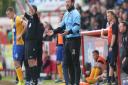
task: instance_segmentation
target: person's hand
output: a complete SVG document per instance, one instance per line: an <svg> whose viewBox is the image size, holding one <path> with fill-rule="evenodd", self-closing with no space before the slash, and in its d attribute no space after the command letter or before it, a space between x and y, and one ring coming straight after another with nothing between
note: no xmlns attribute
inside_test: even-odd
<svg viewBox="0 0 128 85"><path fill-rule="evenodd" d="M62 33L63 36L69 34L69 31L64 31L64 33Z"/></svg>
<svg viewBox="0 0 128 85"><path fill-rule="evenodd" d="M54 30L50 30L46 31L46 33L48 36L52 36L54 34L53 31Z"/></svg>
<svg viewBox="0 0 128 85"><path fill-rule="evenodd" d="M127 57L123 58L122 63L123 65L124 63L126 59L126 58Z"/></svg>
<svg viewBox="0 0 128 85"><path fill-rule="evenodd" d="M101 37L105 36L104 35L104 29L101 29Z"/></svg>
<svg viewBox="0 0 128 85"><path fill-rule="evenodd" d="M27 23L29 23L25 20L22 20L22 25L26 28L27 27Z"/></svg>
<svg viewBox="0 0 128 85"><path fill-rule="evenodd" d="M16 40L19 40L21 37L19 34L16 38Z"/></svg>
<svg viewBox="0 0 128 85"><path fill-rule="evenodd" d="M112 47L109 47L109 52L113 51L112 50Z"/></svg>

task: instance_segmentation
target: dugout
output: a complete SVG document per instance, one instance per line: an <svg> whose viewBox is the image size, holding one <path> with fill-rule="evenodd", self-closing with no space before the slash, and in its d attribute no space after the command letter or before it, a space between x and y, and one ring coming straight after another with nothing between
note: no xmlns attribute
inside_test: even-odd
<svg viewBox="0 0 128 85"><path fill-rule="evenodd" d="M90 62L93 67L94 63L92 55L92 51L96 49L97 50L98 50L100 55L105 57L106 58L108 54L108 40L104 38L101 38L101 30L95 30L93 31L82 31L81 34L81 40L82 54L82 66L83 64L82 68L83 66L82 71L83 73L86 77L86 72L85 63ZM117 65L117 71L118 81L118 85L122 85L121 82L121 72L120 59L119 52L118 50ZM107 29L104 29L104 32L107 37Z"/></svg>

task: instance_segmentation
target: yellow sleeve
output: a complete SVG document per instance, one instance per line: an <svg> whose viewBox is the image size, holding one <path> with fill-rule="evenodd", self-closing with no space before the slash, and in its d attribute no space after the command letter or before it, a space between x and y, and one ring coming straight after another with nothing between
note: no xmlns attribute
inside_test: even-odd
<svg viewBox="0 0 128 85"><path fill-rule="evenodd" d="M12 29L13 29L14 23L12 19L10 20L11 24L10 22L11 28Z"/></svg>
<svg viewBox="0 0 128 85"><path fill-rule="evenodd" d="M22 19L18 16L17 15L16 21L16 25L22 24Z"/></svg>

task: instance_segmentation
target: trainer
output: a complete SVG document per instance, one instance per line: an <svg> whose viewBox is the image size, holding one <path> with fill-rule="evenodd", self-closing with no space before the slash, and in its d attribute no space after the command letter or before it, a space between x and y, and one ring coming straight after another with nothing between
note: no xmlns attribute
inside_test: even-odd
<svg viewBox="0 0 128 85"><path fill-rule="evenodd" d="M128 26L128 25L126 21L122 21L124 22L120 22L119 26L119 30L122 35L122 46L123 50L122 57L123 57L122 64L122 68L124 72L128 74L128 67L127 69L128 63L128 28L127 30Z"/></svg>
<svg viewBox="0 0 128 85"><path fill-rule="evenodd" d="M80 49L81 40L80 35L80 19L81 17L78 11L78 10L75 9L74 6L75 1L73 0L66 0L66 7L67 11L65 13L61 23L60 27L59 27L55 30L51 31L51 29L48 33L48 35L56 34L61 32L64 31L63 34L64 35L66 39L64 45L64 52L63 67L64 76L66 84L67 85L69 85L69 80L72 80L71 81L71 85L75 85L73 84L79 85L80 79L80 72L81 74L80 67L80 63L79 59ZM68 78L70 77L70 79Z"/></svg>

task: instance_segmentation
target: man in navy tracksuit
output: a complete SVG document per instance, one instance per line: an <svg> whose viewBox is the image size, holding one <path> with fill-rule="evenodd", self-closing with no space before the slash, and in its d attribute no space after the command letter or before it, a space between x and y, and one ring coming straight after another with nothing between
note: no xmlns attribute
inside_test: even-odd
<svg viewBox="0 0 128 85"><path fill-rule="evenodd" d="M74 8L74 2L76 1L72 0L66 0L66 4L67 12L64 14L60 27L59 27L53 31L50 30L48 33L48 35L56 34L61 32L64 31L63 34L64 35L66 40L65 41L64 48L64 52L63 67L64 76L66 84L67 85L69 84L69 80L71 80L71 85L75 85L73 84L79 85L80 79L80 64L79 60L80 48L81 41L80 34L80 15L78 11Z"/></svg>

